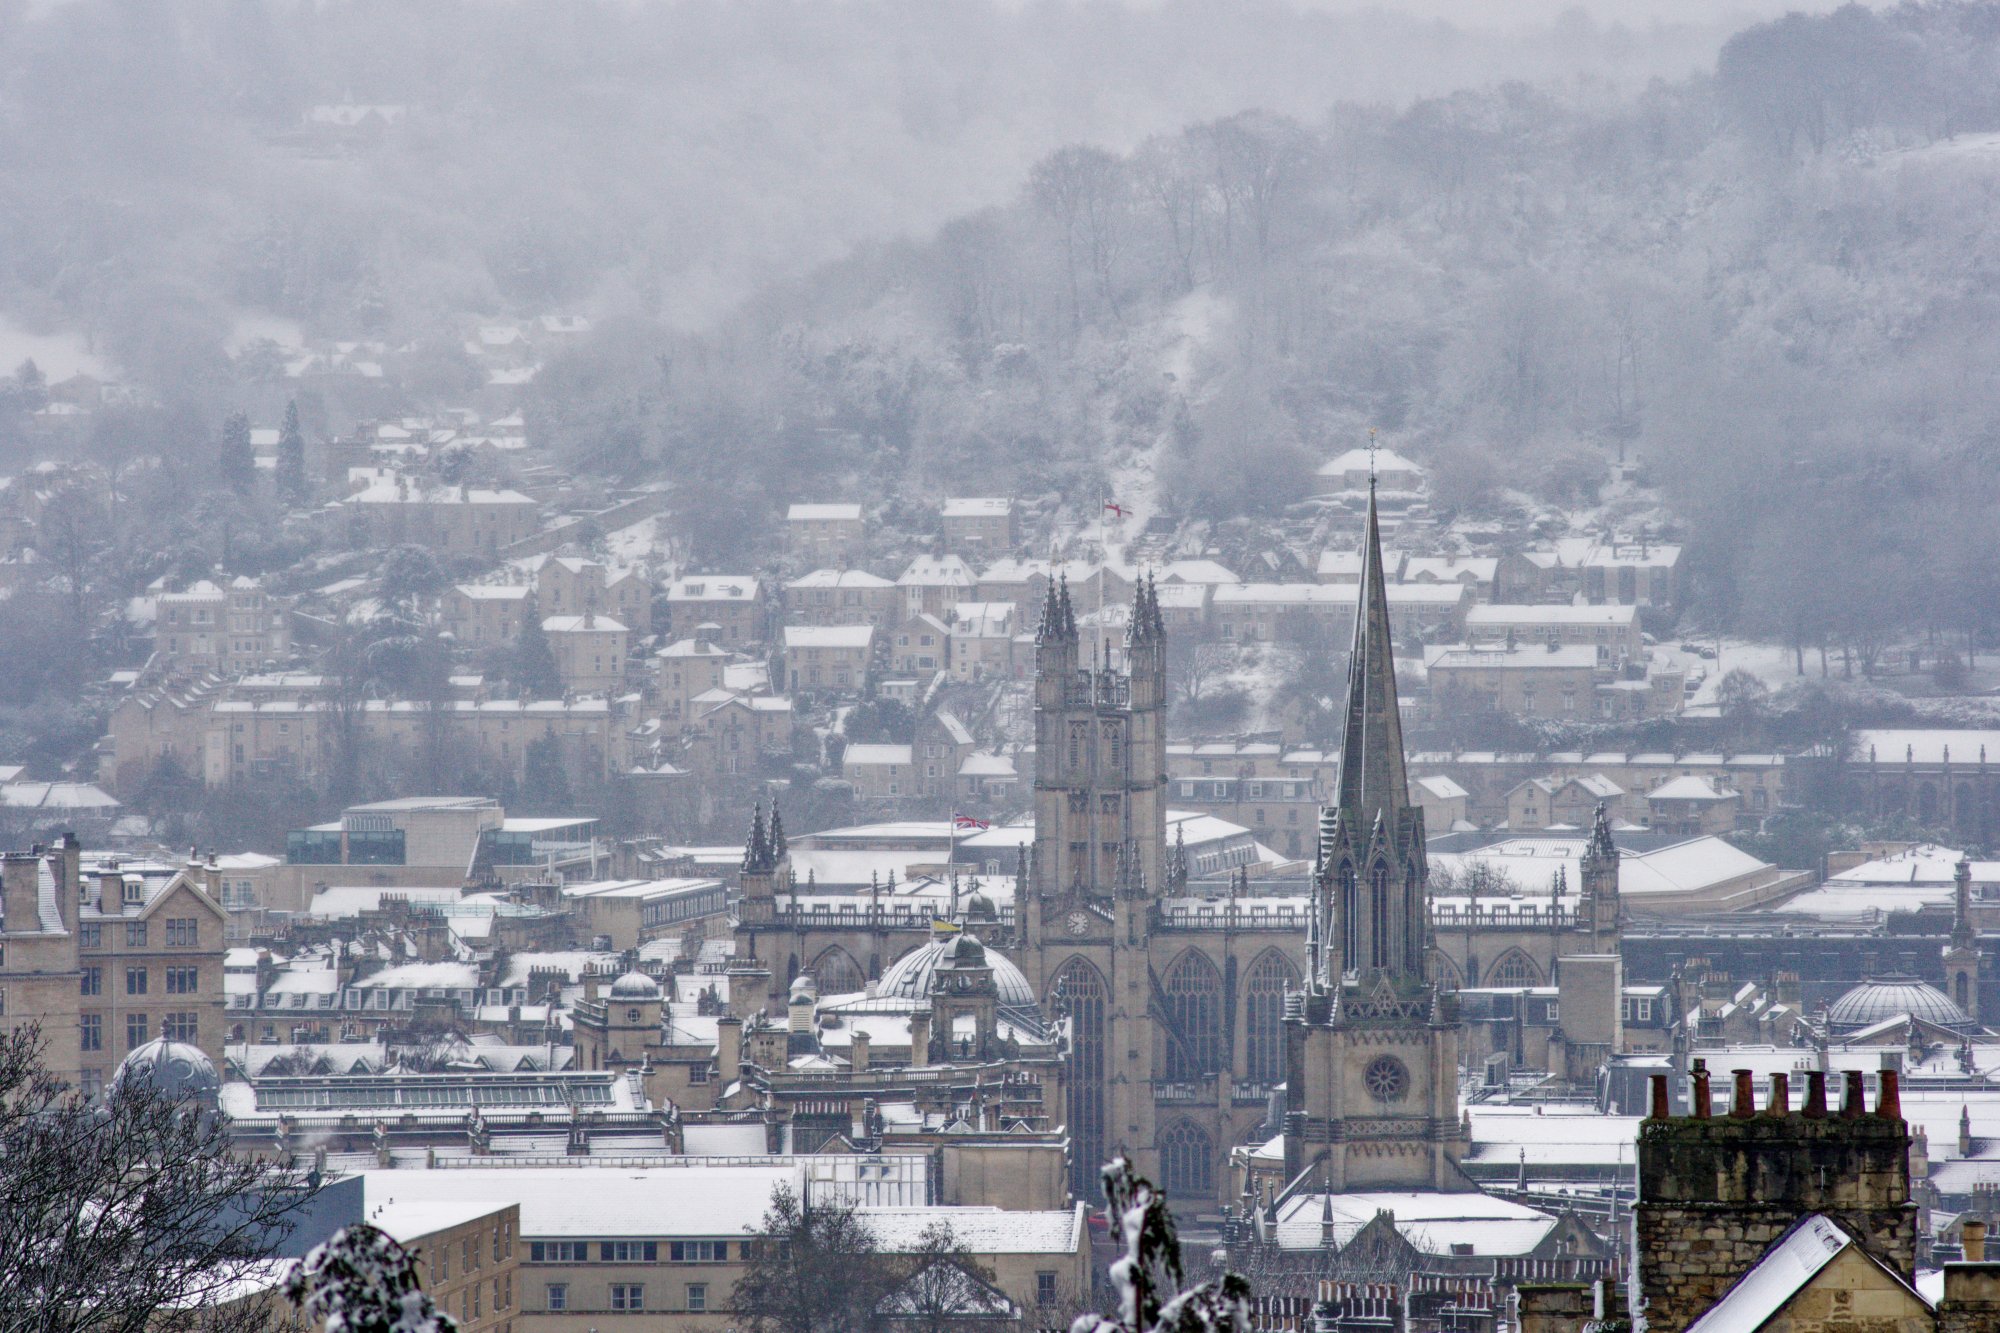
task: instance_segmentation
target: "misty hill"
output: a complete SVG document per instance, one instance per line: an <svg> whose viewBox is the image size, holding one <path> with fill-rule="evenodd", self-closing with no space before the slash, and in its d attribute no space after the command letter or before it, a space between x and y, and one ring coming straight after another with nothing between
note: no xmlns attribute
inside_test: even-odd
<svg viewBox="0 0 2000 1333"><path fill-rule="evenodd" d="M1164 4L886 0L821 5L774 0L578 0L554 6L482 0L395 6L291 0L67 0L0 4L0 232L0 313L89 333L131 373L167 381L217 372L209 353L248 313L300 321L324 336L412 335L459 311L534 313L563 304L704 322L773 276L800 273L866 239L924 233L956 213L1004 200L1034 160L1071 139L1129 146L1150 133L1250 106L1314 116L1337 96L1397 102L1509 77L1637 87L1653 76L1678 77L1710 59L1727 30L1697 7L1669 6L1639 22L1476 20L1466 26L1374 12L1348 16L1271 0L1177 0Z"/></svg>
<svg viewBox="0 0 2000 1333"><path fill-rule="evenodd" d="M1978 533L1991 530L1996 487L1995 187L2000 187L1995 10L1981 6L1917 5L1780 21L1744 32L1723 47L1716 72L1619 96L1512 85L1421 100L1402 110L1342 104L1309 121L1250 111L1150 139L1128 154L1072 145L1035 164L1012 202L954 218L929 242L880 245L770 291L716 337L691 342L627 324L541 379L534 419L547 439L598 468L665 470L733 516L710 534L712 558L738 558L760 535L736 519L799 496L1057 491L1087 508L1157 464L1158 502L1180 516L1266 515L1310 492L1309 468L1374 427L1433 467L1446 506L1503 509L1510 491L1577 505L1594 496L1610 459L1625 452L1664 486L1676 512L1628 517L1691 538L1705 616L1807 643L1895 634L1899 625L1969 629L1993 614Z"/></svg>

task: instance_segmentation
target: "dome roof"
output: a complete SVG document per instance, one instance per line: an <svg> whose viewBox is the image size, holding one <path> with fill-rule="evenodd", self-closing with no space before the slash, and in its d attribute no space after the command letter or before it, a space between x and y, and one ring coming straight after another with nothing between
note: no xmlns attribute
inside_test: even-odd
<svg viewBox="0 0 2000 1333"><path fill-rule="evenodd" d="M172 1098L194 1097L213 1104L219 1094L221 1080L211 1060L200 1048L161 1037L134 1048L119 1064L110 1084L114 1088L146 1084Z"/></svg>
<svg viewBox="0 0 2000 1333"><path fill-rule="evenodd" d="M661 988L653 979L637 971L631 971L617 978L609 988L609 997L619 1000L657 1000L661 998Z"/></svg>
<svg viewBox="0 0 2000 1333"><path fill-rule="evenodd" d="M933 973L948 951L967 944L991 967L999 1005L1004 1008L1032 1010L1038 1008L1034 992L1019 968L999 952L985 949L975 938L962 934L948 940L933 940L902 956L884 970L875 992L880 996L898 996L914 1000L929 997ZM964 962L974 961L963 954L953 954L954 960Z"/></svg>
<svg viewBox="0 0 2000 1333"><path fill-rule="evenodd" d="M1828 1012L1829 1025L1837 1032L1858 1030L1905 1014L1937 1025L1969 1031L1977 1025L1969 1014L1939 989L1910 975L1892 974L1867 980L1847 992L1834 1002Z"/></svg>
<svg viewBox="0 0 2000 1333"><path fill-rule="evenodd" d="M963 911L963 916L966 921L998 922L999 916L993 899L982 890L975 889L966 900Z"/></svg>
<svg viewBox="0 0 2000 1333"><path fill-rule="evenodd" d="M950 942L943 956L953 965L971 967L981 967L989 965L985 948L976 937L968 934L961 934Z"/></svg>

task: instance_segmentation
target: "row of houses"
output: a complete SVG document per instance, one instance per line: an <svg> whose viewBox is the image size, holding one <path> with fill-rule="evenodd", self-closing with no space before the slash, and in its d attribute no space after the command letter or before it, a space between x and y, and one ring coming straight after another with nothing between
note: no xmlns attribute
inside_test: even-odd
<svg viewBox="0 0 2000 1333"><path fill-rule="evenodd" d="M860 562L865 556L869 525L862 504L847 502L790 504L786 518L786 546L791 555L813 566L845 566ZM1019 513L1013 500L1002 497L960 497L941 500L938 510L943 551L957 555L990 558L1012 550L1020 543Z"/></svg>

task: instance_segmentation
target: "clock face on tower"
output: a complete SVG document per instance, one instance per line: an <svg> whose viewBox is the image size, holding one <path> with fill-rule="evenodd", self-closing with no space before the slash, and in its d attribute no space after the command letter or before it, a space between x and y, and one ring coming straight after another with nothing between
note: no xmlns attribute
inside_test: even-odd
<svg viewBox="0 0 2000 1333"><path fill-rule="evenodd" d="M1064 920L1064 929L1070 936L1081 937L1089 932L1091 925L1091 915L1079 908L1068 913Z"/></svg>

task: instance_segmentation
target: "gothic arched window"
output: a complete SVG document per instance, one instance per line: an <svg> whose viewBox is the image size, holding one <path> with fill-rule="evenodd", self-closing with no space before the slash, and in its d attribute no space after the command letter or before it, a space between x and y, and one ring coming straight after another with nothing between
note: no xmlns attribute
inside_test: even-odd
<svg viewBox="0 0 2000 1333"><path fill-rule="evenodd" d="M1205 1077L1220 1067L1221 980L1215 966L1204 956L1190 949L1169 968L1161 984L1172 1029L1168 1035L1166 1073L1169 1082L1188 1082Z"/></svg>
<svg viewBox="0 0 2000 1333"><path fill-rule="evenodd" d="M1338 911L1342 945L1341 970L1354 970L1361 966L1359 938L1359 907L1356 876L1352 864L1344 861L1339 868L1338 876L1339 892Z"/></svg>
<svg viewBox="0 0 2000 1333"><path fill-rule="evenodd" d="M1055 1013L1069 1017L1072 1048L1067 1091L1067 1127L1071 1145L1071 1189L1078 1198L1097 1198L1102 1190L1099 1172L1105 1159L1105 1070L1104 1029L1107 989L1101 974L1086 960L1075 957L1060 969L1051 990L1050 1007Z"/></svg>
<svg viewBox="0 0 2000 1333"><path fill-rule="evenodd" d="M1426 909L1423 880L1417 873L1411 871L1406 874L1404 900L1404 919L1406 932L1404 969L1411 975L1422 975L1424 967L1425 928Z"/></svg>
<svg viewBox="0 0 2000 1333"><path fill-rule="evenodd" d="M1535 986L1540 984L1540 971L1524 953L1517 949L1511 950L1500 958L1488 973L1484 984L1498 988Z"/></svg>
<svg viewBox="0 0 2000 1333"><path fill-rule="evenodd" d="M1388 865L1378 860L1370 871L1370 967L1387 968L1391 963L1392 917L1390 899Z"/></svg>
<svg viewBox="0 0 2000 1333"><path fill-rule="evenodd" d="M1175 1123L1162 1134L1159 1145L1163 1184L1170 1199L1177 1201L1205 1198L1213 1194L1213 1162L1215 1150L1210 1135L1193 1122L1183 1120Z"/></svg>
<svg viewBox="0 0 2000 1333"><path fill-rule="evenodd" d="M840 945L831 945L819 954L808 969L821 995L849 994L862 991L866 988L865 975L856 960Z"/></svg>
<svg viewBox="0 0 2000 1333"><path fill-rule="evenodd" d="M1246 1077L1253 1084L1273 1085L1286 1079L1282 1017L1285 991L1298 984L1298 975L1284 955L1272 950L1260 956L1249 970L1245 983Z"/></svg>

